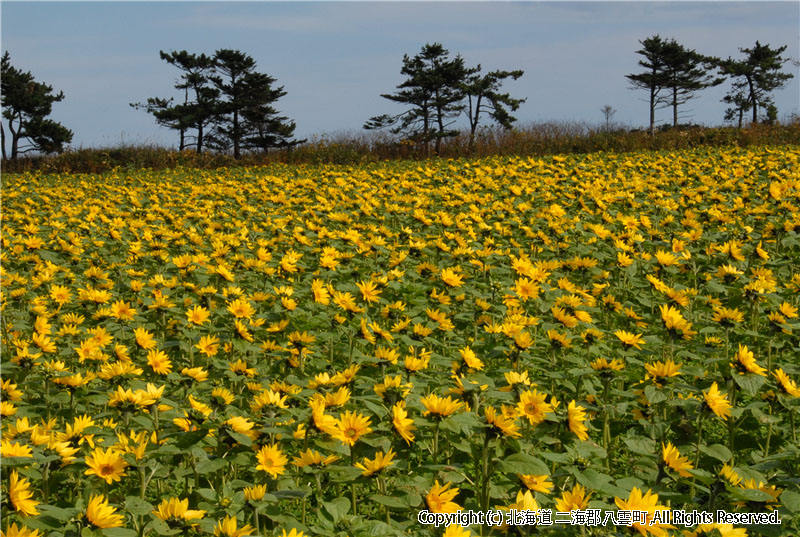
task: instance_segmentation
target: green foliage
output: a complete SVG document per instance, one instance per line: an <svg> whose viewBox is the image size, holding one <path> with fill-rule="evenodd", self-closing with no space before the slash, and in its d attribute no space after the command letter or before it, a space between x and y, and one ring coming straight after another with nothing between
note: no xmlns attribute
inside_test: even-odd
<svg viewBox="0 0 800 537"><path fill-rule="evenodd" d="M2 58L2 65L0 77L2 106L2 117L7 123L11 138L10 159L15 160L19 155L32 151L47 153L62 152L64 148L72 139L73 132L48 117L52 112L53 103L62 101L64 96L63 92L54 93L52 86L36 81L30 72L24 72L11 65L9 52L5 52ZM6 136L4 126L2 130L2 156L6 160ZM28 145L20 147L20 142L27 139Z"/></svg>

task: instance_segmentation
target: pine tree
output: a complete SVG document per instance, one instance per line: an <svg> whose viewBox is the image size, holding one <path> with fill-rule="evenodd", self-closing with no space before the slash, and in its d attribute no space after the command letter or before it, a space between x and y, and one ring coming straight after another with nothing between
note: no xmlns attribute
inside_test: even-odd
<svg viewBox="0 0 800 537"><path fill-rule="evenodd" d="M62 101L64 96L63 92L54 93L52 86L36 81L30 72L24 72L11 65L9 52L4 52L0 76L0 86L3 119L6 120L11 137L11 147L10 158L15 159L21 154L33 151L48 153L63 151L64 145L71 142L73 135L72 131L48 117L52 112L53 103ZM5 127L0 123L0 142L2 146L2 158L6 159L6 140ZM21 140L26 140L29 144L20 148Z"/></svg>
<svg viewBox="0 0 800 537"><path fill-rule="evenodd" d="M665 77L664 88L668 91L657 100L666 107L672 108L673 114L673 127L677 127L679 119L678 107L696 96L697 92L703 89L721 84L725 77L716 77L707 71L719 63L718 59L704 56L691 49L686 48L672 39L665 43L662 52L662 67Z"/></svg>
<svg viewBox="0 0 800 537"><path fill-rule="evenodd" d="M159 125L179 131L179 150L183 151L187 147L194 145L197 153L201 153L204 146L205 131L215 116L219 91L210 85L210 79L214 69L213 59L204 54L196 55L183 50L166 53L160 50L160 58L184 72L174 87L184 93L183 103L173 104L174 99L150 98L144 103L131 103L132 107L144 110L153 115ZM186 134L189 128L195 129L194 143L190 142ZM193 101L189 97L190 89L193 94Z"/></svg>
<svg viewBox="0 0 800 537"><path fill-rule="evenodd" d="M664 54L667 44L658 34L639 42L644 47L635 52L645 57L637 63L647 70L643 73L625 75L632 85L632 89L643 89L649 91L649 130L651 134L655 132L655 112L660 92L667 86L668 80L665 70Z"/></svg>
<svg viewBox="0 0 800 537"><path fill-rule="evenodd" d="M789 79L793 78L793 74L781 72L782 66L789 60L780 56L788 46L773 49L768 45L762 45L757 41L752 49L740 48L741 53L746 54L746 58L742 60L733 60L730 56L727 60L719 62L722 72L733 79L732 89L722 101L734 105L726 111L726 119L739 114L741 127L741 115L748 110L752 110L752 123L758 123L758 111L759 107L766 110L774 104L770 93L777 89L781 89ZM746 99L741 98L746 95Z"/></svg>
<svg viewBox="0 0 800 537"><path fill-rule="evenodd" d="M505 129L510 129L516 120L508 111L516 111L526 99L514 99L507 93L500 93L500 88L504 80L511 78L517 81L525 72L521 70L507 71L493 71L481 76L481 64L469 71L462 88L467 97L467 114L470 126L469 150L474 151L475 135L482 112L488 113L489 117Z"/></svg>
<svg viewBox="0 0 800 537"><path fill-rule="evenodd" d="M430 141L434 141L434 150L436 154L440 153L442 139L457 135L458 131L450 128L464 108L463 101L465 95L463 84L470 71L466 68L460 54L450 60L449 53L440 43L424 45L421 52L413 57L404 55L401 73L408 78L396 88L400 90L393 94L381 94L382 97L392 101L411 106L410 109L396 115L384 115L372 117L364 125L365 129L391 128L393 134L402 134L411 140L422 143L428 157Z"/></svg>
<svg viewBox="0 0 800 537"><path fill-rule="evenodd" d="M216 73L211 79L215 87L219 90L221 99L218 106L213 138L216 146L224 150L233 150L234 158L239 159L243 149L258 148L266 151L271 147L284 147L294 145L303 141L291 140L296 125L278 114L271 104L286 94L282 87L275 88L271 86L277 81L272 77L255 71L256 63L252 57L237 50L223 49L216 51L214 58Z"/></svg>

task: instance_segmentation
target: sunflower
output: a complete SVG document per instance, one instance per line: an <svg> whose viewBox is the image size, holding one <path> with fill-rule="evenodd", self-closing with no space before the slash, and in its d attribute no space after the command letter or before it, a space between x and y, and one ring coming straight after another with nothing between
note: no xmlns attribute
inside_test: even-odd
<svg viewBox="0 0 800 537"><path fill-rule="evenodd" d="M567 333L561 333L556 330L552 329L548 330L546 334L551 344L555 348L571 348L571 339Z"/></svg>
<svg viewBox="0 0 800 537"><path fill-rule="evenodd" d="M536 512L539 508L538 504L530 490L523 491L518 491L516 497L516 501L510 505L499 508L505 511L509 511L513 510L520 511L531 511Z"/></svg>
<svg viewBox="0 0 800 537"><path fill-rule="evenodd" d="M726 463L725 463L718 474L728 480L731 484L735 486L740 484L742 480L741 476L737 473L734 467Z"/></svg>
<svg viewBox="0 0 800 537"><path fill-rule="evenodd" d="M373 389L378 396L387 401L392 402L406 397L414 386L410 383L403 383L401 374L394 377L388 375L384 377L383 382L374 385Z"/></svg>
<svg viewBox="0 0 800 537"><path fill-rule="evenodd" d="M739 344L735 362L730 363L730 366L737 369L741 375L747 372L762 376L766 376L766 370L757 364L752 351L750 351L746 345Z"/></svg>
<svg viewBox="0 0 800 537"><path fill-rule="evenodd" d="M668 331L672 334L681 334L684 339L690 339L696 332L691 330L692 324L688 322L677 308L669 305L661 305L660 310L662 319Z"/></svg>
<svg viewBox="0 0 800 537"><path fill-rule="evenodd" d="M556 506L558 511L568 512L574 510L582 510L587 508L591 494L587 495L585 488L576 483L570 491L565 490L562 494L561 497L555 500Z"/></svg>
<svg viewBox="0 0 800 537"><path fill-rule="evenodd" d="M674 447L670 441L665 446L662 442L662 459L669 467L677 472L681 477L691 477L691 474L687 470L693 469L693 465L689 461L688 457L681 456L680 452Z"/></svg>
<svg viewBox="0 0 800 537"><path fill-rule="evenodd" d="M214 528L214 535L217 537L242 537L252 535L256 529L249 525L249 524L239 528L237 518L226 515L224 519L217 522L217 524Z"/></svg>
<svg viewBox="0 0 800 537"><path fill-rule="evenodd" d="M363 281L356 284L362 295L362 299L366 302L371 304L379 301L381 292L373 281Z"/></svg>
<svg viewBox="0 0 800 537"><path fill-rule="evenodd" d="M463 403L453 399L449 396L445 397L440 397L434 394L429 395L421 398L420 401L426 409L423 413L424 416L433 415L432 417L436 419L441 419L454 413L461 407Z"/></svg>
<svg viewBox="0 0 800 537"><path fill-rule="evenodd" d="M309 402L312 412L312 417L315 427L319 430L331 436L335 437L338 433L338 421L333 416L325 413L325 398L320 394L316 394L310 398Z"/></svg>
<svg viewBox="0 0 800 537"><path fill-rule="evenodd" d="M550 476L548 475L533 475L517 474L517 476L525 487L533 491L540 492L544 494L550 494L554 487L553 483L549 480Z"/></svg>
<svg viewBox="0 0 800 537"><path fill-rule="evenodd" d="M370 418L351 411L347 411L340 415L334 437L338 439L347 445L353 447L360 437L374 431L370 426Z"/></svg>
<svg viewBox="0 0 800 537"><path fill-rule="evenodd" d="M195 367L191 368L184 368L181 370L181 374L191 378L198 382L205 382L208 378L208 372L201 367Z"/></svg>
<svg viewBox="0 0 800 537"><path fill-rule="evenodd" d="M266 495L267 489L267 485L261 484L263 485L255 485L251 487L245 487L243 490L244 495L246 500L251 501L257 501L262 499Z"/></svg>
<svg viewBox="0 0 800 537"><path fill-rule="evenodd" d="M583 424L586 420L586 415L584 409L577 405L576 401L572 400L568 406L568 417L567 415L569 429L581 440L587 440L588 438L587 427Z"/></svg>
<svg viewBox="0 0 800 537"><path fill-rule="evenodd" d="M665 362L657 361L651 364L645 364L644 366L647 372L644 380L652 379L656 380L661 379L668 379L680 375L681 364L676 364L671 358Z"/></svg>
<svg viewBox="0 0 800 537"><path fill-rule="evenodd" d="M83 473L86 475L95 475L106 481L106 483L111 484L116 481L121 481L121 478L125 476L125 468L129 465L123 458L121 453L113 448L109 448L105 451L98 447L85 459L86 464L89 468Z"/></svg>
<svg viewBox="0 0 800 537"><path fill-rule="evenodd" d="M667 524L653 523L652 518L656 511L669 511L668 507L662 505L658 505L658 495L652 493L650 489L643 496L640 489L633 487L627 500L616 497L615 502L620 510L635 511L643 511L647 512L646 521L633 523L632 527L636 530L643 536L651 534L657 537L665 537L669 535L668 529L674 529L674 526Z"/></svg>
<svg viewBox="0 0 800 537"><path fill-rule="evenodd" d="M15 510L19 512L24 516L34 516L40 514L36 507L40 502L32 499L32 494L29 481L25 478L20 478L17 470L13 470L10 476L9 483L8 496Z"/></svg>
<svg viewBox="0 0 800 537"><path fill-rule="evenodd" d="M206 513L204 510L190 510L188 498L180 500L176 497L162 500L157 509L152 511L153 515L167 523L172 528L185 525L196 526L196 522L203 518Z"/></svg>
<svg viewBox="0 0 800 537"><path fill-rule="evenodd" d="M285 530L281 530L282 532L280 537L306 537L303 531L300 531L295 528L292 528L288 534Z"/></svg>
<svg viewBox="0 0 800 537"><path fill-rule="evenodd" d="M453 501L460 491L457 487L450 489L450 482L440 485L436 479L435 483L426 495L426 502L429 510L434 513L454 513L464 508Z"/></svg>
<svg viewBox="0 0 800 537"><path fill-rule="evenodd" d="M447 285L451 287L459 287L463 285L464 281L464 277L458 273L455 269L451 268L444 268L441 272L441 278L443 282Z"/></svg>
<svg viewBox="0 0 800 537"><path fill-rule="evenodd" d="M186 314L188 323L195 325L200 326L208 320L210 316L210 311L203 307L198 305L191 309L187 310Z"/></svg>
<svg viewBox="0 0 800 537"><path fill-rule="evenodd" d="M368 477L376 474L395 463L393 460L396 454L390 448L388 452L385 453L381 452L377 452L373 461L365 457L362 463L356 463L355 467L362 470L362 475Z"/></svg>
<svg viewBox="0 0 800 537"><path fill-rule="evenodd" d="M393 425L395 429L406 442L409 446L414 440L414 435L412 432L415 428L413 419L408 417L408 413L406 410L404 401L399 401L392 407L393 421Z"/></svg>
<svg viewBox="0 0 800 537"><path fill-rule="evenodd" d="M635 334L622 330L618 330L613 333L627 348L633 347L641 351L642 346L645 343L642 339L642 334Z"/></svg>
<svg viewBox="0 0 800 537"><path fill-rule="evenodd" d="M264 445L256 454L258 462L255 470L262 470L271 475L273 479L285 472L285 467L288 461L287 457L283 453L277 444Z"/></svg>
<svg viewBox="0 0 800 537"><path fill-rule="evenodd" d="M744 314L736 308L731 308L719 307L714 309L714 313L712 317L713 321L718 323L723 326L731 327L735 324L742 323L744 320Z"/></svg>
<svg viewBox="0 0 800 537"><path fill-rule="evenodd" d="M738 486L744 489L754 490L758 490L770 496L772 498L767 499L764 506L769 510L773 510L778 503L778 499L784 489L780 489L773 485L768 485L761 481L754 479L748 479L741 482ZM743 502L735 502L740 508L746 504ZM763 502L765 500L758 500L759 502Z"/></svg>
<svg viewBox="0 0 800 537"><path fill-rule="evenodd" d="M505 437L516 438L521 436L518 426L514 417L510 417L504 412L498 413L495 408L491 406L487 406L484 413L487 424L491 427L491 431L496 435L501 435ZM516 414L516 411L511 407L504 407L503 410L511 410L511 413Z"/></svg>
<svg viewBox="0 0 800 537"><path fill-rule="evenodd" d="M621 360L615 358L610 361L604 357L600 357L591 362L590 365L594 370L602 372L615 371L620 371L624 369L625 363Z"/></svg>
<svg viewBox="0 0 800 537"><path fill-rule="evenodd" d="M218 353L219 347L219 340L216 336L210 335L202 336L200 340L195 346L200 352L209 357L213 357Z"/></svg>
<svg viewBox="0 0 800 537"><path fill-rule="evenodd" d="M253 412L258 412L265 407L273 407L283 409L288 409L287 403L288 395L284 395L278 392L269 389L263 391L254 397L253 401L250 406Z"/></svg>
<svg viewBox="0 0 800 537"><path fill-rule="evenodd" d="M18 410L16 406L12 403L8 401L2 401L0 404L0 415L6 417L13 416Z"/></svg>
<svg viewBox="0 0 800 537"><path fill-rule="evenodd" d="M108 504L108 500L102 495L99 495L91 497L86 509L85 515L89 522L94 526L98 528L103 528L123 527L124 516L120 514L116 514L116 509Z"/></svg>
<svg viewBox="0 0 800 537"><path fill-rule="evenodd" d="M526 391L520 394L520 399L516 407L520 415L528 419L529 423L534 426L538 425L546 419L547 414L554 412L553 406L546 402L546 394L541 393L534 389Z"/></svg>
<svg viewBox="0 0 800 537"><path fill-rule="evenodd" d="M141 327L134 329L134 333L136 342L141 348L145 350L149 350L157 346L156 345L153 334L147 331L145 327Z"/></svg>
<svg viewBox="0 0 800 537"><path fill-rule="evenodd" d="M715 381L707 392L703 392L706 406L716 415L725 421L731 414L732 405L728 401L726 395L720 392L717 384Z"/></svg>
<svg viewBox="0 0 800 537"><path fill-rule="evenodd" d="M339 460L339 457L335 455L327 455L327 456L320 452L312 449L308 449L300 453L300 456L295 457L291 464L300 468L307 466L323 466L331 464Z"/></svg>
<svg viewBox="0 0 800 537"><path fill-rule="evenodd" d="M16 523L14 523L9 526L5 532L0 529L0 535L3 537L42 537L42 535L37 528L32 530L23 525L18 527Z"/></svg>
<svg viewBox="0 0 800 537"><path fill-rule="evenodd" d="M120 300L115 302L111 306L111 315L117 319L126 321L133 320L134 316L137 312L129 303Z"/></svg>
<svg viewBox="0 0 800 537"><path fill-rule="evenodd" d="M789 395L793 397L800 397L800 390L796 384L781 368L776 369L778 370L773 371L773 375L778 381L780 387L782 391Z"/></svg>
<svg viewBox="0 0 800 537"><path fill-rule="evenodd" d="M485 364L478 358L473 350L469 347L465 347L458 351L467 367L478 371L482 370Z"/></svg>
<svg viewBox="0 0 800 537"><path fill-rule="evenodd" d="M170 358L162 351L157 349L153 349L148 352L147 361L154 372L161 375L165 375L172 371L172 364Z"/></svg>

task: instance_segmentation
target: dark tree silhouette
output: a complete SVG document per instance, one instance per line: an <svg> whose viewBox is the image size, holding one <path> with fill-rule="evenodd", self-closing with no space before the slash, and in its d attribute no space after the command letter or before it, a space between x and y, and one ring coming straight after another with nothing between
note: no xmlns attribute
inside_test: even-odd
<svg viewBox="0 0 800 537"><path fill-rule="evenodd" d="M2 58L0 73L0 84L2 116L7 123L11 137L10 158L15 159L21 154L33 151L48 153L63 151L64 145L71 142L73 135L72 131L48 117L52 112L53 103L62 101L64 96L63 92L54 93L53 87L36 81L30 72L24 72L12 66L9 53L5 52ZM5 126L0 122L0 143L2 147L2 158L7 159ZM20 146L20 141L27 141L27 145Z"/></svg>

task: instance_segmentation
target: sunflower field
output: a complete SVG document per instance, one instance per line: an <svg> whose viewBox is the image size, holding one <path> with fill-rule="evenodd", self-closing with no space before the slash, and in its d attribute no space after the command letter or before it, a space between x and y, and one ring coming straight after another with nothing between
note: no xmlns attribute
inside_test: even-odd
<svg viewBox="0 0 800 537"><path fill-rule="evenodd" d="M800 305L800 148L775 146L524 158L519 157L370 164L358 167L288 165L210 170L119 170L101 175L4 174L2 190L2 536L115 537L212 534L217 536L520 535L767 536L800 534ZM459 512L502 517L470 520L436 516ZM677 513L715 513L714 519L682 521Z"/></svg>

